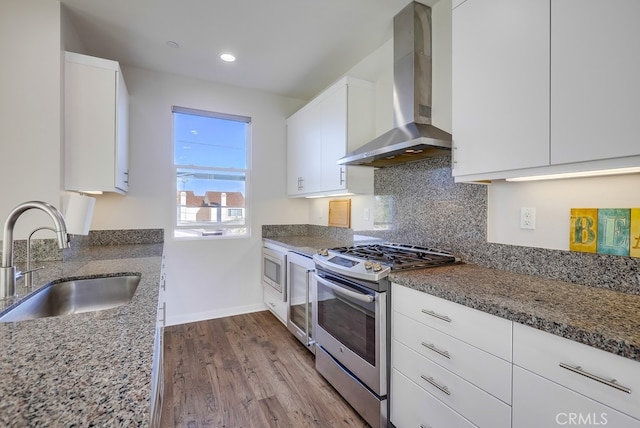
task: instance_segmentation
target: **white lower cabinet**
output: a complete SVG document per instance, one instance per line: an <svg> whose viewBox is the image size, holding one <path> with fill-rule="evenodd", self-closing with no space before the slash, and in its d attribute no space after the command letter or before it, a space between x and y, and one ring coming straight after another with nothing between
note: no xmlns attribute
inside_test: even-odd
<svg viewBox="0 0 640 428"><path fill-rule="evenodd" d="M264 302L269 310L285 325L287 325L287 301L283 301L282 297L271 291L270 288L265 286L263 289L263 298Z"/></svg>
<svg viewBox="0 0 640 428"><path fill-rule="evenodd" d="M393 329L394 339L408 347L417 353L450 371L456 373L470 383L482 389L507 404L511 404L511 376L512 364L493 355L416 321L399 312L395 312ZM482 366L482 370L477 369Z"/></svg>
<svg viewBox="0 0 640 428"><path fill-rule="evenodd" d="M392 283L392 328L390 412L390 420L397 427L459 427L472 426L492 428L511 428L511 349L512 323L498 317ZM407 406L415 407L412 411Z"/></svg>
<svg viewBox="0 0 640 428"><path fill-rule="evenodd" d="M392 336L391 359L390 421L398 428L424 427L433 428L443 427L538 428L565 426L604 426L618 428L640 428L640 362L626 358L549 333L495 316L392 283Z"/></svg>
<svg viewBox="0 0 640 428"><path fill-rule="evenodd" d="M425 391L397 370L393 368L391 379L392 400L391 405L391 421L398 428L440 428L472 428L476 426Z"/></svg>
<svg viewBox="0 0 640 428"><path fill-rule="evenodd" d="M496 428L509 428L511 424L511 407L499 400L457 375L434 362L422 356L394 339L392 346L393 365L396 372L400 372L424 390L454 410L479 427Z"/></svg>
<svg viewBox="0 0 640 428"><path fill-rule="evenodd" d="M514 322L514 350L513 363L554 383L578 394L588 400L594 400L617 411L628 415L636 419L640 419L640 363L623 357L520 324ZM528 403L540 412L546 412L547 408L541 404ZM517 407L514 400L514 416L523 406L522 399ZM514 391L522 389L514 378ZM619 425L608 423L614 427L629 427L637 425ZM570 412L571 408L566 408L565 412ZM590 408L582 406L577 409Z"/></svg>
<svg viewBox="0 0 640 428"><path fill-rule="evenodd" d="M161 418L164 388L164 372L163 368L164 360L164 328L166 324L166 300L165 296L166 288L165 256L163 254L159 286L156 326L156 330L154 340L154 347L152 365L151 392L150 405L150 426L154 428L160 426L161 422Z"/></svg>
<svg viewBox="0 0 640 428"><path fill-rule="evenodd" d="M558 384L514 365L513 372L514 385L513 394L513 428L531 428L573 426L599 426L621 428L640 428L640 422L620 412Z"/></svg>

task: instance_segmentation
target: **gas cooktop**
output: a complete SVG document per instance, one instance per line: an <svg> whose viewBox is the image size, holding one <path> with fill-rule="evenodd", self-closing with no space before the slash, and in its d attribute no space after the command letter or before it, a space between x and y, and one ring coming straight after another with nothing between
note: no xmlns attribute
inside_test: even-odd
<svg viewBox="0 0 640 428"><path fill-rule="evenodd" d="M314 259L316 265L326 270L351 277L372 281L378 281L388 276L390 271L396 271L427 268L456 263L456 259L450 252L407 244L385 243L383 244L370 244L319 250Z"/></svg>
<svg viewBox="0 0 640 428"><path fill-rule="evenodd" d="M372 244L357 246L331 248L332 252L350 256L386 265L392 270L398 270L417 269L455 263L455 257L450 253L436 249L405 244L386 243L384 244Z"/></svg>

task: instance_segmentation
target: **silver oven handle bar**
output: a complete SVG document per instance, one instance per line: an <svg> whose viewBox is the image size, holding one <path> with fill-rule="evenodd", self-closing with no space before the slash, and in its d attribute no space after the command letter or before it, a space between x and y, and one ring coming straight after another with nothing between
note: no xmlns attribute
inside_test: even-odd
<svg viewBox="0 0 640 428"><path fill-rule="evenodd" d="M363 294L346 289L327 280L315 274L316 280L323 285L331 289L337 293L354 299L362 302L369 303L373 302L375 300L375 296Z"/></svg>

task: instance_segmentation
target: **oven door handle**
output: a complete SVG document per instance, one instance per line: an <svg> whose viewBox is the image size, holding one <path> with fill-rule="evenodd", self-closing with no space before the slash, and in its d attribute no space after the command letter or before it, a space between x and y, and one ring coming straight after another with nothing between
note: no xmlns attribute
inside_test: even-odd
<svg viewBox="0 0 640 428"><path fill-rule="evenodd" d="M356 292L346 289L327 280L321 277L316 274L314 274L317 281L323 285L331 289L337 293L350 298L357 300L361 302L370 303L375 300L375 296Z"/></svg>

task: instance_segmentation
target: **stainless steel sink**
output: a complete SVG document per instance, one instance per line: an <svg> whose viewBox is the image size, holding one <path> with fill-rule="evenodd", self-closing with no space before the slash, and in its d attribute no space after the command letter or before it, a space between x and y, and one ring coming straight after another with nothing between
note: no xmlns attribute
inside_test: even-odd
<svg viewBox="0 0 640 428"><path fill-rule="evenodd" d="M71 279L63 281L54 281L44 286L12 307L0 317L0 322L10 322L95 311L112 308L126 304L132 299L141 278L139 274L123 274L116 276L108 276L85 279Z"/></svg>

